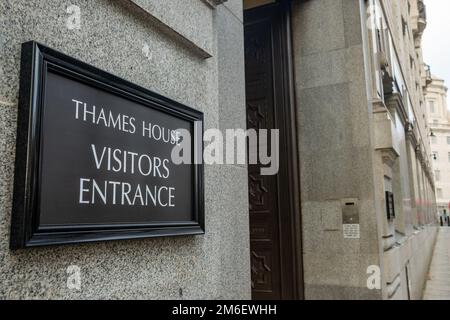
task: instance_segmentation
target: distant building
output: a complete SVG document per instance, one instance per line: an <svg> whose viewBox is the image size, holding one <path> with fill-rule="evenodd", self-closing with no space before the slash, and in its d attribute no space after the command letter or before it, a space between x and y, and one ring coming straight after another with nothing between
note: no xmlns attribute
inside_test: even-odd
<svg viewBox="0 0 450 320"><path fill-rule="evenodd" d="M426 96L427 112L429 125L432 132L430 139L433 157L433 165L436 189L437 204L439 214L448 213L450 201L450 112L447 105L447 93L448 89L445 85L444 80L432 76L432 82L427 88L425 98Z"/></svg>

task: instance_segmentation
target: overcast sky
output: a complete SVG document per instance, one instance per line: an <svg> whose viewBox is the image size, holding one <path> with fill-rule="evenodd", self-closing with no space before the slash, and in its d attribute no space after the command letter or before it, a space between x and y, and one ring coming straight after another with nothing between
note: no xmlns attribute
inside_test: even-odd
<svg viewBox="0 0 450 320"><path fill-rule="evenodd" d="M430 64L432 74L437 76L437 77L445 79L447 87L450 87L450 0L424 0L427 8L427 18L428 24L423 37L423 48L425 63Z"/></svg>

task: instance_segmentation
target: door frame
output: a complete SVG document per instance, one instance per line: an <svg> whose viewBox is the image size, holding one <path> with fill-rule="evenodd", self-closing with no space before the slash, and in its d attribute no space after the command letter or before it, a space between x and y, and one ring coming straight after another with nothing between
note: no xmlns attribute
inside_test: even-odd
<svg viewBox="0 0 450 320"><path fill-rule="evenodd" d="M301 205L300 182L300 157L298 145L298 127L295 88L294 62L292 42L291 19L291 0L278 0L278 2L251 9L244 11L244 25L246 15L254 10L270 10L275 7L282 11L280 24L281 54L281 59L280 63L281 69L281 77L277 80L281 85L280 91L282 94L282 107L275 108L278 114L276 118L278 129L281 125L286 128L283 135L280 134L280 139L285 139L286 143L289 147L287 153L288 164L285 168L286 172L283 173L289 183L288 188L289 192L282 194L278 194L278 199L287 204L287 207L290 212L290 222L292 238L292 250L293 262L292 271L294 283L294 299L304 299L303 251L302 248L302 228ZM278 176L277 182L280 183L280 177Z"/></svg>

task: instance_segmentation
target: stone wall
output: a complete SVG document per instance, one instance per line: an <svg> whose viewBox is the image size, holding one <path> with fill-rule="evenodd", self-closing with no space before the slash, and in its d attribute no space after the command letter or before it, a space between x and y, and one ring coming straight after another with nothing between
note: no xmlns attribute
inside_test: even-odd
<svg viewBox="0 0 450 320"><path fill-rule="evenodd" d="M367 289L367 268L372 265L380 266L378 217L382 209L377 206L374 184L374 151L372 139L372 111L367 97L362 35L359 4L354 0L317 0L304 2L293 2L293 34L297 104L298 114L301 186L305 295L307 299L381 299L381 291ZM361 225L361 239L344 239L342 227L342 204L345 199L357 199Z"/></svg>

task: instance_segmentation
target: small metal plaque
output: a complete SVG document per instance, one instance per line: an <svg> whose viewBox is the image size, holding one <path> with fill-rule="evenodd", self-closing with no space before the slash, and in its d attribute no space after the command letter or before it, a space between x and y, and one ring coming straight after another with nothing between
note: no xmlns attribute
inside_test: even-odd
<svg viewBox="0 0 450 320"><path fill-rule="evenodd" d="M347 200L344 200L342 205L343 227L343 234L345 239L360 239L359 209L358 201L355 199L351 199Z"/></svg>

